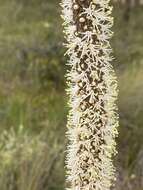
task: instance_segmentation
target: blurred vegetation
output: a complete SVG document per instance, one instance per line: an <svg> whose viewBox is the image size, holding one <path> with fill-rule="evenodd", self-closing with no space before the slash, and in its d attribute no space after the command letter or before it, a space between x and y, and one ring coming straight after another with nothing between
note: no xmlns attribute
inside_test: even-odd
<svg viewBox="0 0 143 190"><path fill-rule="evenodd" d="M62 45L64 40L62 32L62 21L60 17L60 8L58 0L0 0L0 98L0 190L63 190L65 177L64 164L65 138L67 106L67 98L65 92L65 86L66 58L63 56L65 51ZM139 6L133 7L128 14L128 19L125 19L126 6L115 3L114 8L115 25L113 29L115 34L112 40L112 45L116 59L114 61L114 65L118 76L120 93L118 102L120 115L120 135L118 139L118 149L119 153L116 159L117 173L118 180L115 189L118 190L143 190L143 184L143 105L143 37L142 33L143 29L143 7Z"/></svg>

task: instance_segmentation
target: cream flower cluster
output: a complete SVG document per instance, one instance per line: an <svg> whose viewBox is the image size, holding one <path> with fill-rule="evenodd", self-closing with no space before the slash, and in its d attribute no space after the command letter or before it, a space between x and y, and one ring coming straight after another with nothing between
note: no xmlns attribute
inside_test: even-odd
<svg viewBox="0 0 143 190"><path fill-rule="evenodd" d="M67 169L67 185L70 190L109 190L114 179L115 170L112 163L112 157L116 152L116 147L115 138L118 134L117 130L118 124L118 116L116 113L117 109L115 103L117 96L117 84L115 75L111 64L112 58L110 54L112 51L110 47L109 40L112 36L112 32L110 29L113 24L113 20L111 16L112 8L109 4L109 0L62 0L62 16L64 20L65 35L67 42L66 47L68 48L67 53L69 57L68 65L70 65L70 70L67 75L68 91L70 98L69 104L70 108L67 127L68 127L67 135L69 140L67 151L67 157L66 161Z"/></svg>

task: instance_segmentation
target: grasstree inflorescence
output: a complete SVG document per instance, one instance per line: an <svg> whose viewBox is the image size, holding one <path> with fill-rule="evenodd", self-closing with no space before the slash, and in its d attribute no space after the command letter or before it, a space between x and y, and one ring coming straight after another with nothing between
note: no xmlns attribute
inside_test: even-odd
<svg viewBox="0 0 143 190"><path fill-rule="evenodd" d="M65 35L68 43L66 45L68 49L67 53L70 57L68 63L71 68L67 75L68 91L70 98L69 104L71 109L70 110L68 118L68 129L67 134L69 141L67 152L68 152L66 161L67 167L67 182L70 190L109 190L113 182L115 170L112 163L112 157L116 152L116 148L115 137L117 136L118 116L116 113L116 107L115 102L117 95L117 86L115 74L111 64L112 58L110 54L112 51L110 47L109 40L112 35L111 28L113 23L113 19L110 15L113 8L109 4L109 0L63 0L62 3L65 31Z"/></svg>

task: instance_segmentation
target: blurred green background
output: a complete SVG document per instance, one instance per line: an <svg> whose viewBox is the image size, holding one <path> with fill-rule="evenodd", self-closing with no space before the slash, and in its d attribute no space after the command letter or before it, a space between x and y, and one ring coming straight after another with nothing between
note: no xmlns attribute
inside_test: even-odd
<svg viewBox="0 0 143 190"><path fill-rule="evenodd" d="M64 76L67 69L65 64L67 57L63 57L65 50L62 44L64 40L62 32L62 21L60 17L61 12L59 4L60 0L0 0L0 190L63 190L65 186L65 170L64 166L65 148L66 115L68 111L67 102L67 97L65 93L66 84ZM114 13L115 23L113 28L114 36L111 43L114 50L114 67L118 76L119 90L119 97L118 101L120 118L120 122L118 144L118 149L119 153L116 157L115 162L117 169L117 181L113 189L120 190L143 190L143 7L139 3L130 5L130 1L126 1L122 3L114 3Z"/></svg>

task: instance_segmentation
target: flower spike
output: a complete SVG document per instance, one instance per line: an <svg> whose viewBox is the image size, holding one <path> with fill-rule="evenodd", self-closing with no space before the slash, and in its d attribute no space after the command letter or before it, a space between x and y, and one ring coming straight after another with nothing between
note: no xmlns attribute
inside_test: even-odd
<svg viewBox="0 0 143 190"><path fill-rule="evenodd" d="M113 58L110 54L112 52L109 41L113 33L110 28L113 26L113 19L110 15L112 11L112 8L109 4L109 0L62 0L61 7L62 5L62 17L64 20L64 31L67 42L66 46L68 49L66 53L69 57L68 65L70 66L70 70L67 74L68 93L70 98L69 103L70 109L68 117L67 129L67 135L69 142L67 148L66 167L67 165L67 185L69 190L109 190L112 185L115 178L115 169L112 162L112 158L116 153L116 144L115 139L118 134L117 128L118 126L118 117L116 104L117 94L117 86L116 77L111 62Z"/></svg>

